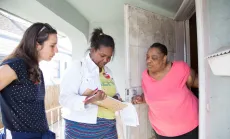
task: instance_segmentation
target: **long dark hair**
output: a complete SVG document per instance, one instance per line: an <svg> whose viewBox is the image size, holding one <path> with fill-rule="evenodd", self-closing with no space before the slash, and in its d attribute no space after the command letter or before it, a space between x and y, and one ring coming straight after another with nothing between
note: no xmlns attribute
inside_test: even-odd
<svg viewBox="0 0 230 139"><path fill-rule="evenodd" d="M19 44L16 48L4 61L8 59L15 58L19 58L23 59L26 63L28 67L29 76L30 80L36 83L37 81L39 84L40 80L39 62L38 60L38 52L36 46L37 42L38 43L41 45L43 45L46 40L48 40L49 34L57 34L57 31L50 26L49 24L45 23L35 23L31 25L25 32L22 39Z"/></svg>

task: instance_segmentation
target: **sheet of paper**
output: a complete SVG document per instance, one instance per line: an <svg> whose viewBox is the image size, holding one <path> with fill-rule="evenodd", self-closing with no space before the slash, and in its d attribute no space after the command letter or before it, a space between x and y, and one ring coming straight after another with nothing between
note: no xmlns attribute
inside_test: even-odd
<svg viewBox="0 0 230 139"><path fill-rule="evenodd" d="M137 112L135 107L130 103L124 103L127 104L127 107L126 107L122 110L120 112L121 119L124 125L129 126L135 126L135 127L139 125L139 121Z"/></svg>

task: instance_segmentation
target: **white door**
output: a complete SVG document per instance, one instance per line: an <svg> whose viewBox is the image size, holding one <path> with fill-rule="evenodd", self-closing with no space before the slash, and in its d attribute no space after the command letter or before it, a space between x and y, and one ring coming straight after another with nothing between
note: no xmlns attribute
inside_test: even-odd
<svg viewBox="0 0 230 139"><path fill-rule="evenodd" d="M158 42L162 43L166 45L168 49L168 56L169 60L173 60L176 55L176 25L176 21L139 8L133 7L129 5L125 5L125 26L126 48L126 101L130 101L131 97L135 94L142 94L141 83L141 75L143 71L144 71L146 67L145 62L146 53L148 49L154 42ZM126 131L126 139L147 139L154 138L153 130L149 124L147 110L148 112L148 106L144 104L140 105L136 105L137 110L139 118L140 126L136 127L128 127Z"/></svg>

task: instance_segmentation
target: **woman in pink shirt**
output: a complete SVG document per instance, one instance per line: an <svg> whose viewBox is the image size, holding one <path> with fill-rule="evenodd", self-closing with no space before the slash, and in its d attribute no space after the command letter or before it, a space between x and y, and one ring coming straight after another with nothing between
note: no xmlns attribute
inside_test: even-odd
<svg viewBox="0 0 230 139"><path fill-rule="evenodd" d="M138 104L146 102L149 107L149 113L148 113L151 124L156 133L158 139L198 139L198 100L190 90L191 87L198 87L198 81L197 77L195 73L185 62L181 61L177 61L171 62L167 61L167 49L165 45L158 43L154 43L149 49L146 56L147 69L143 72L142 77L142 88L144 93L142 95L133 97L132 101L134 104Z"/></svg>

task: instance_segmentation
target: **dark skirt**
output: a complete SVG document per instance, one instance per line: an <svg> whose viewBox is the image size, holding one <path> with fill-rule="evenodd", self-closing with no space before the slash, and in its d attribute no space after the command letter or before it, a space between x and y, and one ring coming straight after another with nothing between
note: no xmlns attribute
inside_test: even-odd
<svg viewBox="0 0 230 139"><path fill-rule="evenodd" d="M193 130L187 133L180 136L172 137L167 137L159 135L156 133L156 135L157 139L198 139L198 127Z"/></svg>
<svg viewBox="0 0 230 139"><path fill-rule="evenodd" d="M76 122L68 120L65 120L65 139L118 139L118 137L116 127L116 119L112 120L100 118L97 119L97 124L89 124Z"/></svg>

